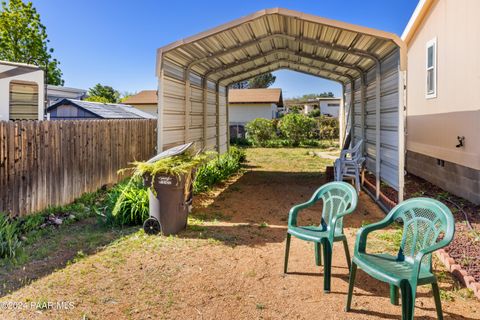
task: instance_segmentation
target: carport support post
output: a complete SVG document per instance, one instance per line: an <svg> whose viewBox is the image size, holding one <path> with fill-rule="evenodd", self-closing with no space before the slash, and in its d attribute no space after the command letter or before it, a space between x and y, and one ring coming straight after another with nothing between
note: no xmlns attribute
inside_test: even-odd
<svg viewBox="0 0 480 320"><path fill-rule="evenodd" d="M365 155L366 145L367 141L366 140L366 130L365 126L366 108L366 84L365 73L361 73L361 89L360 93L361 97L360 96L361 108L361 132L363 141L362 150L362 155Z"/></svg>
<svg viewBox="0 0 480 320"><path fill-rule="evenodd" d="M345 139L344 136L344 121L346 93L346 88L345 84L342 83L342 97L343 97L339 112L339 144L340 148L343 148L343 144Z"/></svg>
<svg viewBox="0 0 480 320"><path fill-rule="evenodd" d="M226 112L226 134L227 142L226 140L227 147L227 151L231 150L230 149L230 135L229 116L229 103L228 99L229 91L229 86L227 85L225 89L226 93L225 99L226 103L225 102Z"/></svg>
<svg viewBox="0 0 480 320"><path fill-rule="evenodd" d="M355 117L354 113L355 109L354 105L355 101L355 82L352 78L351 82L351 86L350 109L350 124L351 138L351 142L352 146L354 142L354 121Z"/></svg>
<svg viewBox="0 0 480 320"><path fill-rule="evenodd" d="M219 97L219 82L216 82L215 86L216 102L216 143L217 151L220 155L220 116Z"/></svg>
<svg viewBox="0 0 480 320"><path fill-rule="evenodd" d="M381 145L380 141L381 137L380 133L381 117L381 63L377 59L376 64L376 112L375 111L376 117L376 124L375 128L376 134L376 190L376 199L378 200L380 196L380 185L381 177L380 179L381 169Z"/></svg>
<svg viewBox="0 0 480 320"><path fill-rule="evenodd" d="M203 146L206 151L207 147L207 143L208 125L208 105L207 101L208 95L208 78L206 75L203 80Z"/></svg>
<svg viewBox="0 0 480 320"><path fill-rule="evenodd" d="M399 141L398 146L398 155L399 159L398 166L398 174L399 184L398 197L398 203L401 203L403 201L404 193L404 185L405 175L404 171L405 163L405 136L406 132L405 128L406 114L406 72L401 70L400 64L398 68L399 80L399 108L398 131L398 137Z"/></svg>
<svg viewBox="0 0 480 320"><path fill-rule="evenodd" d="M163 151L163 131L164 109L164 70L162 65L160 71L158 82L157 95L157 109L158 114L157 121L157 148L156 152L159 153Z"/></svg>
<svg viewBox="0 0 480 320"><path fill-rule="evenodd" d="M186 71L185 72L185 122L184 143L188 143L190 141L190 137L189 133L190 129L190 125L191 121L190 122L191 110L191 99L190 72L190 67L187 67Z"/></svg>

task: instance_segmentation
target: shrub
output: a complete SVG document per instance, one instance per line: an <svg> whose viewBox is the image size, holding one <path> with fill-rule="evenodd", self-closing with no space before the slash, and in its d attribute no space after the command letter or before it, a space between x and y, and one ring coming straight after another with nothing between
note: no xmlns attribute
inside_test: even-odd
<svg viewBox="0 0 480 320"><path fill-rule="evenodd" d="M148 189L143 184L142 179L137 177L131 179L128 181L120 183L110 190L107 197L105 211L103 215L102 213L103 222L110 225L118 225L122 226L127 225L138 225L142 224L144 220L148 218L149 214L149 200Z"/></svg>
<svg viewBox="0 0 480 320"><path fill-rule="evenodd" d="M226 179L241 168L241 163L245 161L246 155L244 150L234 147L230 147L229 151L211 160L197 170L196 177L193 187L195 194L206 190L213 185Z"/></svg>
<svg viewBox="0 0 480 320"><path fill-rule="evenodd" d="M276 134L275 126L272 120L261 118L257 118L247 123L245 127L248 137L253 143L255 145L264 146L268 140L270 140L274 138Z"/></svg>
<svg viewBox="0 0 480 320"><path fill-rule="evenodd" d="M315 109L310 112L308 114L309 117L314 117L312 118L320 117L321 115L320 109Z"/></svg>
<svg viewBox="0 0 480 320"><path fill-rule="evenodd" d="M0 258L14 259L19 251L21 246L21 242L19 241L18 236L19 230L17 222L11 219L6 215L0 212Z"/></svg>
<svg viewBox="0 0 480 320"><path fill-rule="evenodd" d="M250 146L252 145L251 141L245 138L239 138L234 137L230 138L230 143L231 145L244 146Z"/></svg>
<svg viewBox="0 0 480 320"><path fill-rule="evenodd" d="M283 117L279 123L279 128L282 134L290 141L292 145L297 146L303 141L313 137L316 126L315 120L302 114L290 113Z"/></svg>
<svg viewBox="0 0 480 320"><path fill-rule="evenodd" d="M319 137L321 139L331 140L332 139L337 139L339 136L339 123L338 119L335 118L322 116L318 121L318 125Z"/></svg>

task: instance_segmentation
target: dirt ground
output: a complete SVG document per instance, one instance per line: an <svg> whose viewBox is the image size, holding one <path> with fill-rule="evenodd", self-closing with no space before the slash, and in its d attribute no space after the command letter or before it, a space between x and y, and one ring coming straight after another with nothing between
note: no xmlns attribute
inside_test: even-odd
<svg viewBox="0 0 480 320"><path fill-rule="evenodd" d="M400 319L401 307L389 304L388 286L368 277L363 271L358 272L351 313L344 313L348 279L348 270L341 244L334 244L332 275L332 293L323 293L323 267L314 265L314 245L292 238L289 268L289 274L283 275L286 226L289 208L294 204L306 201L317 187L325 182L324 171L330 160L309 155L307 149L248 149L249 162L245 172L233 179L227 184L196 198L188 229L175 237L147 236L141 231L117 239L94 254L88 255L27 285L0 299L0 309L5 306L4 302L22 302L15 311L11 305L0 311L0 319ZM446 319L480 319L480 303L454 281L439 265L434 264L441 283L444 315ZM356 230L363 224L379 220L385 214L362 192L357 210L345 219L346 231L352 252ZM436 319L434 303L429 287L422 287L417 299L415 314L417 319ZM319 220L319 207L315 207L301 214L301 221L309 224ZM397 230L390 230L373 240L371 245L380 248L391 239L385 234L394 234Z"/></svg>

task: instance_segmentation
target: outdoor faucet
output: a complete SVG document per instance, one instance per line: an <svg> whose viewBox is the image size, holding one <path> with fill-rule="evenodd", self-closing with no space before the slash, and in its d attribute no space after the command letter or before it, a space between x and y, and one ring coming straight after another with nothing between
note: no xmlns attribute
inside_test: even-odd
<svg viewBox="0 0 480 320"><path fill-rule="evenodd" d="M465 137L463 136L457 136L457 139L459 143L456 146L456 148L459 148L464 146Z"/></svg>

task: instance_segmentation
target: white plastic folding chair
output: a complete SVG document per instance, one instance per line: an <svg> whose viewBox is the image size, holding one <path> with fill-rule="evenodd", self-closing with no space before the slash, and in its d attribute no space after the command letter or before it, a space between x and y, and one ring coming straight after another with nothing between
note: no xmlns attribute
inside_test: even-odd
<svg viewBox="0 0 480 320"><path fill-rule="evenodd" d="M335 162L335 181L342 181L349 178L355 180L355 186L358 194L360 191L360 175L363 163L364 163L365 159L362 155L362 151L363 139L358 141L353 148L349 149L345 149L341 151L340 157Z"/></svg>

